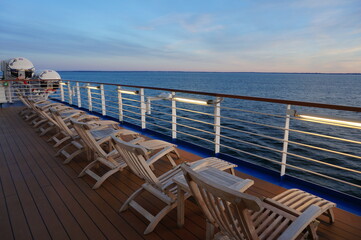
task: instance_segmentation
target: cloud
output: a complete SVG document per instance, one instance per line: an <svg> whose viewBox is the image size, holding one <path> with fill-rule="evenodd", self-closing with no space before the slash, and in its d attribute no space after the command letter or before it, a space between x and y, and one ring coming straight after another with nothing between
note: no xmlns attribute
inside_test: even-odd
<svg viewBox="0 0 361 240"><path fill-rule="evenodd" d="M250 1L215 5L195 2L189 5L179 2L176 8L172 3L163 3L162 7L154 6L148 8L139 6L123 9L124 13L116 16L103 12L98 18L81 11L76 16L72 10L63 15L64 19L44 17L27 22L22 18L12 16L0 17L0 53L12 56L17 55L40 57L58 64L63 61L63 65L70 69L72 65L86 69L87 63L90 69L110 69L155 70L186 70L229 71L323 71L322 69L349 69L352 65L355 70L360 58L361 26L361 2L347 0L313 1L309 0L299 1L288 1L284 0L272 1L263 0L259 2Z"/></svg>
<svg viewBox="0 0 361 240"><path fill-rule="evenodd" d="M55 54L76 56L77 55L102 56L117 56L142 55L146 54L151 55L159 55L161 52L146 46L132 41L128 41L120 38L104 37L100 38L89 34L85 32L81 32L69 31L68 29L56 28L47 26L39 27L35 26L29 29L28 27L18 24L10 24L5 21L0 22L0 28L3 30L0 32L1 42L1 47L6 49L8 51L20 51L24 53L36 53L45 52L49 54Z"/></svg>
<svg viewBox="0 0 361 240"><path fill-rule="evenodd" d="M217 31L224 28L221 24L214 24L214 18L209 14L196 14L186 13L184 14L170 14L159 17L149 22L149 24L137 27L137 29L148 31L158 30L161 28L179 28L184 30L189 33L197 33Z"/></svg>
<svg viewBox="0 0 361 240"><path fill-rule="evenodd" d="M298 8L323 8L327 7L328 8L332 7L333 8L339 6L341 6L347 4L347 5L356 3L357 5L358 1L359 0L320 0L316 1L312 0L299 0L292 3L291 2L291 6Z"/></svg>
<svg viewBox="0 0 361 240"><path fill-rule="evenodd" d="M342 49L338 49L330 50L324 53L324 55L332 55L349 54L360 53L360 57L361 55L361 46L357 46L359 47L346 48Z"/></svg>
<svg viewBox="0 0 361 240"><path fill-rule="evenodd" d="M181 26L189 32L194 33L206 32L210 32L222 29L224 28L223 26L219 24L213 25L213 19L211 15L207 14L203 14L203 15L188 16L187 18L182 18L179 23Z"/></svg>

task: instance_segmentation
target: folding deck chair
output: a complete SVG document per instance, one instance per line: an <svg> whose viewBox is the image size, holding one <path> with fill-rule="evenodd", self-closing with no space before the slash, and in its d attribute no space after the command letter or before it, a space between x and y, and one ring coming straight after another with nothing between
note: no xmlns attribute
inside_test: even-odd
<svg viewBox="0 0 361 240"><path fill-rule="evenodd" d="M66 120L62 115L61 111L55 108L50 108L49 110L51 114L50 114L52 118L56 123L58 128L59 128L59 132L55 135L50 138L49 141L54 141L55 143L54 147L57 147L64 143L65 143L69 140L74 139L78 137L78 135L74 128L72 126L70 122L71 121L66 121ZM81 114L75 114L71 116L70 117L82 122L96 121L100 120L98 119L100 118L93 115L84 114L80 113Z"/></svg>
<svg viewBox="0 0 361 240"><path fill-rule="evenodd" d="M321 199L300 190L294 191L295 190L287 191L278 198L270 199L266 198L262 200L249 194L242 193L231 188L227 188L212 180L211 176L208 177L202 176L183 163L182 167L184 174L192 193L206 217L207 223L207 231L206 235L207 239L238 239L278 239L286 240L297 239L303 236L309 235L312 239L318 239L316 232L319 221L315 219L330 209L322 204L318 204L317 201L310 201L309 195L316 199ZM298 195L297 199L298 205L301 201L304 208L300 211L284 204L287 200L279 202L275 199L281 199L288 196L288 201L296 195ZM217 227L220 231L214 237L214 231ZM305 193L304 196L301 192ZM322 199L323 202L327 201Z"/></svg>
<svg viewBox="0 0 361 240"><path fill-rule="evenodd" d="M145 180L145 182L140 189L134 192L122 206L120 212L125 211L130 206L145 217L150 222L143 234L147 234L153 231L161 219L177 206L178 195L177 190L177 186L172 179L182 174L181 169L179 165L158 177L154 174L150 166L161 158L169 155L169 153L173 151L174 146L169 146L156 154L149 158L147 156L147 149L144 147L130 142L126 142L120 139L115 135L112 136L114 146L124 161L136 175ZM166 206L159 211L156 215L152 214L139 204L136 199L145 190L166 204ZM227 162L216 158L207 158L195 162L193 166L196 168L212 165L216 165L224 170L236 167L236 165ZM184 215L184 211L179 214ZM186 199L189 196L185 196Z"/></svg>
<svg viewBox="0 0 361 240"><path fill-rule="evenodd" d="M116 129L112 128L94 129L93 125L96 121L86 123L80 122L74 119L71 119L74 128L82 141L82 144L86 150L92 152L94 155L95 160L86 166L79 175L80 178L86 174L96 180L96 182L92 189L100 187L103 182L112 175L117 172L122 170L126 165L123 160L120 158L118 153L112 149L112 145L110 144L111 134L116 134L124 136L129 135L134 138L140 134L133 131L128 130L124 129ZM96 173L92 168L97 167L98 164L102 164L104 166L109 170L101 176ZM88 156L89 160L90 160L89 154Z"/></svg>

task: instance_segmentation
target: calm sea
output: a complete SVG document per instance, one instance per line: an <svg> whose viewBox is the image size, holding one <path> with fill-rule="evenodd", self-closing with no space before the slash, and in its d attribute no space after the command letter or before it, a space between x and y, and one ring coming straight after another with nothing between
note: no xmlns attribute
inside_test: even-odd
<svg viewBox="0 0 361 240"><path fill-rule="evenodd" d="M259 97L273 98L314 102L354 106L361 106L361 74L300 74L278 73L226 73L204 72L60 72L63 79L74 80L93 81L146 86L193 90Z"/></svg>
<svg viewBox="0 0 361 240"><path fill-rule="evenodd" d="M312 102L361 107L361 74L300 74L278 73L224 73L202 72L81 72L60 72L62 79L95 82L102 82L131 85L191 90L248 96ZM295 145L289 145L290 152L333 164L351 168L361 171L360 159L336 155L326 152L305 148ZM332 139L323 139L291 132L290 140L314 145L361 156L360 146L346 143L341 145ZM345 173L300 159L294 156L288 156L288 163L303 167L324 174L329 174L336 178L343 179L357 184L361 183L361 176L357 173ZM360 130L340 128L336 129L329 126L316 126L303 122L301 123L292 123L291 126L301 130L315 132L348 138L360 142ZM356 196L361 197L360 189L336 182L330 183L324 179L296 170L288 169L287 172L293 175L308 179ZM282 143L268 139L257 137L247 134L233 132L222 128L222 134L273 148L282 149ZM268 128L246 124L235 126L233 122L222 119L222 126L229 127L236 127L241 130L277 137L283 139L283 131L273 131ZM271 159L280 159L280 153L276 153L245 144L235 143L224 138L221 143L246 151L252 151ZM249 102L243 106L236 106L262 112L284 114L284 106ZM242 114L221 110L235 118L256 121L260 123L283 127L284 119L259 118L255 120L252 115ZM280 165L262 161L251 156L221 147L222 152L278 170ZM196 142L200 145L212 149L212 144L196 140L184 134L180 139L188 141ZM361 113L345 113L350 117L361 119ZM225 101L221 106L235 106L233 101ZM163 129L148 125L153 130L164 132ZM329 114L328 110L318 109L319 113ZM206 133L197 132L198 136L207 138ZM179 127L179 130L190 133L189 129ZM193 122L192 127L202 128L203 127ZM195 114L188 113L184 116L191 116L197 118ZM190 124L180 119L178 123ZM160 114L152 113L152 115L161 118Z"/></svg>

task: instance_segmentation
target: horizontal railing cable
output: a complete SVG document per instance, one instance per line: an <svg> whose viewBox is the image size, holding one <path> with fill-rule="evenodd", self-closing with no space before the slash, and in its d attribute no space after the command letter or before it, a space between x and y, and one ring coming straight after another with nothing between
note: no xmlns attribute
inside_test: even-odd
<svg viewBox="0 0 361 240"><path fill-rule="evenodd" d="M142 115L138 112L135 112L127 109L123 109L123 111L132 113L136 115Z"/></svg>
<svg viewBox="0 0 361 240"><path fill-rule="evenodd" d="M152 101L151 100L151 105L154 106L158 106L166 108L170 108L171 110L172 106L162 105L164 104L158 104Z"/></svg>
<svg viewBox="0 0 361 240"><path fill-rule="evenodd" d="M262 126L272 128L279 129L283 129L284 131L284 128L276 126L265 124L253 122L245 120L237 119L224 116L220 116L221 119L226 119L234 121L246 123L254 125Z"/></svg>
<svg viewBox="0 0 361 240"><path fill-rule="evenodd" d="M106 104L107 103L112 103L117 104L119 103L108 99L105 99ZM107 105L108 108L110 105Z"/></svg>
<svg viewBox="0 0 361 240"><path fill-rule="evenodd" d="M195 122L201 123L203 124L215 126L215 124L213 123L211 123L199 120L189 118L177 115L176 116L178 118L183 119ZM171 114L170 113L166 113L151 109L153 110L150 111L159 113L161 114L171 116L175 116Z"/></svg>
<svg viewBox="0 0 361 240"><path fill-rule="evenodd" d="M213 143L215 142L208 139L203 138L198 136L183 132L184 131L179 131L177 130L176 132L181 134L196 138L202 140L212 143Z"/></svg>
<svg viewBox="0 0 361 240"><path fill-rule="evenodd" d="M171 121L159 118L152 116L147 116L147 118L153 119L168 123L173 123Z"/></svg>
<svg viewBox="0 0 361 240"><path fill-rule="evenodd" d="M316 175L330 179L340 182L345 183L349 185L351 185L355 187L361 188L361 186L356 184L352 183L342 180L335 178L316 172L299 167L289 164L282 164L281 162L255 154L238 149L231 147L226 145L220 144L220 146L225 147L232 150L239 152L255 157L275 163L279 165L284 165L303 171Z"/></svg>
<svg viewBox="0 0 361 240"><path fill-rule="evenodd" d="M172 131L172 129L170 128L165 127L154 123L148 122L146 123L160 128Z"/></svg>
<svg viewBox="0 0 361 240"><path fill-rule="evenodd" d="M131 107L134 108L141 109L141 107L133 105L122 103L123 106Z"/></svg>
<svg viewBox="0 0 361 240"><path fill-rule="evenodd" d="M251 135L262 137L278 141L283 142L287 142L293 144L302 146L319 150L332 153L350 157L361 159L361 156L353 155L354 154L349 154L337 151L319 147L314 146L297 142L293 141L285 141L284 139L273 137L267 135L259 134L247 131L245 131L233 128L222 126L222 128L223 128L234 131ZM221 135L222 137L225 135Z"/></svg>
<svg viewBox="0 0 361 240"><path fill-rule="evenodd" d="M279 115L273 114L265 113L254 111L249 110L241 109L234 108L221 106L220 109L225 109L235 111L244 112L256 114L260 115L264 115L269 116L281 118L286 118L286 116Z"/></svg>
<svg viewBox="0 0 361 240"><path fill-rule="evenodd" d="M140 119L131 117L127 115L123 115L123 118L127 118L138 121L138 122L142 122L141 121Z"/></svg>
<svg viewBox="0 0 361 240"><path fill-rule="evenodd" d="M128 98L126 98L122 97L123 100L131 101L136 102L140 102L142 101L134 99Z"/></svg>
<svg viewBox="0 0 361 240"><path fill-rule="evenodd" d="M198 111L187 109L177 107L174 109L179 110L189 112L200 114L206 115L214 117L214 115L212 114Z"/></svg>

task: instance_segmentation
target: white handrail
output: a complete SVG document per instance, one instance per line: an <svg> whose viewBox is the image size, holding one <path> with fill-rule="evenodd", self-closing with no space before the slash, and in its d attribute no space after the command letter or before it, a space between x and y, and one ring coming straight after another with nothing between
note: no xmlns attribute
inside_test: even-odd
<svg viewBox="0 0 361 240"><path fill-rule="evenodd" d="M342 150L342 144L355 144L356 150L360 149L361 142L356 139L350 139L352 135L331 136L328 131L321 132L320 128L311 128L312 123L308 122L306 129L301 119L292 117L283 112L263 112L258 109L243 109L232 106L229 101L221 106L219 97L215 94L210 104L201 106L190 103L175 102L174 96L182 97L186 94L173 90L169 99L165 99L161 104L152 102L152 115L147 115L146 97L153 97L164 90L155 88L150 89L139 87L132 87L132 92L139 95L122 94L119 89L127 91L128 86L124 87L120 85L109 85L105 88L102 83L98 88L94 86L94 92L89 87L97 84L67 81L67 89L60 85L58 93L51 95L64 102L64 89L69 98L65 100L72 103L72 92L71 85L77 86L75 93L78 100L78 106L82 107L82 102L88 103L89 111L98 111L104 115L109 114L118 118L120 122L127 121L137 125L143 129L163 129L162 133L166 132L174 139L186 139L199 146L204 142L209 146L213 144L214 153L226 153L236 157L240 154L246 154L252 158L261 159L272 164L277 163L280 168L271 167L278 170L280 175L293 174L295 170L321 177L328 176L327 179L344 183L357 188L361 188L360 184L338 177L332 176L327 171L321 172L326 168L334 168L345 172L345 177L349 173L354 174L356 179L361 180L361 170L358 165L352 166L352 162L345 162L341 165L330 162L326 159L317 159L318 155L324 156L328 154L339 162L340 158L355 159L361 159L360 151L351 152ZM318 141L302 142L302 136L315 138L333 142L331 146L318 145ZM312 153L313 157L303 156L298 152L293 152L299 148ZM285 108L290 109L290 104L272 102L272 104L278 104ZM318 171L309 168L307 164L320 166ZM189 93L195 99L206 99L204 97ZM266 151L271 153L272 158L263 155ZM82 94L81 88L87 88L87 94ZM308 163L301 167L297 166L298 162ZM243 99L233 98L234 104ZM274 118L274 123L267 122L268 118ZM192 133L185 132L186 128ZM93 95L100 95L99 99ZM292 170L286 170L289 166ZM208 100L212 97L207 95ZM108 106L109 110L104 109Z"/></svg>

